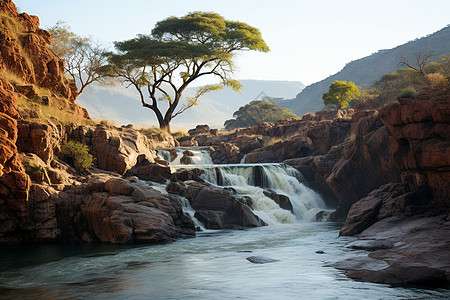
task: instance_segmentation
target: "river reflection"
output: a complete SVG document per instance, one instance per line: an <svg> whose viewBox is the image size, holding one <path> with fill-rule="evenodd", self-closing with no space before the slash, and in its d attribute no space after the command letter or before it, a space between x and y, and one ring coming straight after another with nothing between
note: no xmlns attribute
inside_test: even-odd
<svg viewBox="0 0 450 300"><path fill-rule="evenodd" d="M393 288L386 285L358 282L349 279L341 272L325 265L334 261L357 255L367 255L364 251L345 248L346 243L355 238L349 237L336 237L341 224L327 223L299 223L278 225L239 231L209 231L199 234L197 238L178 241L170 244L147 246L79 246L75 245L30 247L26 249L20 248L1 248L0 299L7 299L176 299L382 299L444 299L450 296L448 290L434 290ZM245 259L250 256L265 257L276 261L265 264L254 264Z"/></svg>

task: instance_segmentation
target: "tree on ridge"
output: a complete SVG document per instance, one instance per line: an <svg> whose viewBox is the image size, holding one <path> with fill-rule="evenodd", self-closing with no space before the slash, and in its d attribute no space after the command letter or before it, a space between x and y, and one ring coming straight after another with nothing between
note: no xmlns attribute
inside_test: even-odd
<svg viewBox="0 0 450 300"><path fill-rule="evenodd" d="M337 106L338 109L347 107L349 102L357 99L360 97L360 93L357 87L353 82L349 81L348 83L345 81L340 81L336 80L331 84L327 93L323 94L322 99L324 100L324 104L327 105L333 104Z"/></svg>
<svg viewBox="0 0 450 300"><path fill-rule="evenodd" d="M109 57L109 73L120 78L127 87L133 86L136 90L143 106L152 110L156 115L160 128L170 132L170 122L174 118L190 108L196 105L200 96L208 92L228 86L236 90L240 90L241 84L232 78L235 68L233 59L239 52L252 50L266 52L270 50L262 38L259 30L244 23L224 19L221 15L211 12L192 12L183 17L170 17L157 23L150 35L139 35L133 39L115 43L116 53L111 53ZM207 85L197 90L196 94L180 104L183 92L193 81L209 75L218 79L220 83ZM165 108L161 102L165 103Z"/></svg>

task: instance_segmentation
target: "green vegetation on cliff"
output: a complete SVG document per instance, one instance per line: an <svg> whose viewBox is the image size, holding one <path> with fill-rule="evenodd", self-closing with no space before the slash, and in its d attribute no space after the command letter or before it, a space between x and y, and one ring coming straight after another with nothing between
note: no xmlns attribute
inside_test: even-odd
<svg viewBox="0 0 450 300"><path fill-rule="evenodd" d="M432 51L434 56L431 60L439 60L441 55L450 52L450 25L430 35L409 42L392 49L381 50L369 56L350 62L339 72L321 81L308 86L299 93L295 99L288 100L278 103L279 106L289 108L298 115L301 116L309 112L314 113L324 108L323 102L321 97L326 92L333 81L338 80L342 80L351 81L362 88L366 89L376 82L383 75L392 73L399 68L400 58L405 57L410 61L414 61L414 53L427 53Z"/></svg>
<svg viewBox="0 0 450 300"><path fill-rule="evenodd" d="M365 90L362 91L361 100L365 102L367 108L378 108L394 101L399 98L414 98L416 93L426 88L448 88L450 80L450 53L442 55L439 61L423 61L423 54L416 54L415 63L403 62L409 67L406 69L399 69L391 73L381 76L375 83Z"/></svg>
<svg viewBox="0 0 450 300"><path fill-rule="evenodd" d="M235 119L226 120L224 125L227 130L231 130L237 128L245 127L254 126L262 122L275 122L279 120L286 119L294 118L298 117L290 110L285 108L280 108L276 105L267 101L257 100L258 101L253 101L248 104L239 108L233 115Z"/></svg>

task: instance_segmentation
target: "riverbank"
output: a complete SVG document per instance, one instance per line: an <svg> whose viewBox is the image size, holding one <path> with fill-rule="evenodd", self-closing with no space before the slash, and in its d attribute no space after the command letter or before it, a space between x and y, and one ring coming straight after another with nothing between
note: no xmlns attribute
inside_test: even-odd
<svg viewBox="0 0 450 300"><path fill-rule="evenodd" d="M141 298L144 294L157 298L208 299L219 297L223 299L284 299L293 298L324 299L330 298L347 299L396 299L436 299L449 297L449 290L392 287L388 285L356 281L348 278L341 271L323 265L339 259L366 255L366 251L347 248L346 244L356 239L352 237L337 237L341 224L325 223L298 223L262 227L243 231L227 230L202 232L194 239L180 240L170 244L146 246L88 245L57 245L37 246L27 251L21 248L17 251L1 252L0 261L6 268L0 274L0 293L5 297L39 298L43 296L56 298L69 297L98 298L108 296L115 299ZM251 256L277 260L267 264L253 264L246 259ZM5 261L22 261L22 264L4 264ZM323 254L315 253L323 250Z"/></svg>

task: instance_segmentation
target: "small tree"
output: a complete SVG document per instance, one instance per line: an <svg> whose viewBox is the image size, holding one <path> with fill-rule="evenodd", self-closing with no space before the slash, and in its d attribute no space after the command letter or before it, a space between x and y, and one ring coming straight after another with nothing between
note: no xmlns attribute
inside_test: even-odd
<svg viewBox="0 0 450 300"><path fill-rule="evenodd" d="M231 130L236 128L254 126L262 122L275 122L279 120L294 118L298 117L290 109L284 108L280 108L275 104L266 101L260 100L255 100L239 108L239 110L233 113L234 119L230 119L225 121L224 126L227 130Z"/></svg>
<svg viewBox="0 0 450 300"><path fill-rule="evenodd" d="M198 103L199 97L207 92L229 86L236 90L240 90L241 84L231 77L235 69L233 62L236 53L241 51L252 50L268 52L269 48L262 38L259 30L244 23L226 20L218 14L210 12L194 12L180 18L171 17L157 23L150 35L139 35L134 39L114 43L118 53L110 55L110 72L121 78L127 86L133 86L138 93L143 106L152 110L156 115L160 128L170 131L170 122L177 116ZM180 104L182 94L189 84L199 78L209 75L218 78L220 83L206 86L198 90L197 94ZM166 104L161 108L160 101Z"/></svg>
<svg viewBox="0 0 450 300"><path fill-rule="evenodd" d="M109 77L109 75L101 71L103 67L107 62L106 50L104 49L90 38L81 37L70 31L70 27L59 20L56 25L48 29L52 36L52 42L49 48L59 57L65 60L65 71L77 84L78 90L78 94L81 94L85 88L94 82L102 82L105 77Z"/></svg>
<svg viewBox="0 0 450 300"><path fill-rule="evenodd" d="M348 83L345 81L336 81L331 84L327 93L323 94L322 99L324 100L324 104L327 105L333 104L337 106L338 109L347 107L349 102L356 99L360 98L360 93L357 87L353 82L349 81Z"/></svg>

